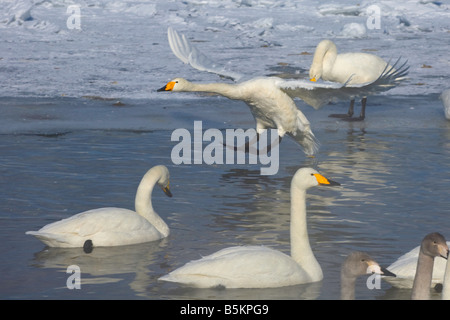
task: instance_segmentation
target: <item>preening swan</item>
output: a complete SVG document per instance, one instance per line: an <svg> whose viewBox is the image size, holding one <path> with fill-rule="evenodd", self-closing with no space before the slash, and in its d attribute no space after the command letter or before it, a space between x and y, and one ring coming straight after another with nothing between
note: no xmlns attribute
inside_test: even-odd
<svg viewBox="0 0 450 320"><path fill-rule="evenodd" d="M356 279L360 276L373 273L382 275L387 276L391 276L395 277L395 274L391 273L386 269L382 267L365 252L356 251L349 254L343 263L341 267L341 300L351 300L355 299L355 285Z"/></svg>
<svg viewBox="0 0 450 320"><path fill-rule="evenodd" d="M303 149L307 155L312 155L318 150L318 143L311 129L310 122L297 107L292 98L300 98L317 109L332 100L339 99L347 99L362 94L366 95L374 92L383 91L393 85L391 74L385 74L371 83L352 85L345 83L316 83L306 80L287 80L276 77L258 77L232 84L224 83L195 84L181 78L175 78L157 91L211 92L232 99L244 101L249 107L256 122L256 128L258 133L265 129L277 129L280 138L287 134L293 138ZM213 62L189 42L184 35L180 35L169 26L168 33L169 43L173 53L182 61L199 70L211 72L236 80L242 80L245 76L228 70Z"/></svg>
<svg viewBox="0 0 450 320"><path fill-rule="evenodd" d="M440 96L444 109L445 116L447 120L450 120L450 89L446 89L448 90L444 90Z"/></svg>
<svg viewBox="0 0 450 320"><path fill-rule="evenodd" d="M416 274L417 264L421 246L418 246L413 249L399 257L394 263L387 267L388 270L396 274L396 278L387 277L382 279L390 283L392 286L400 288L407 288L411 289L413 284L414 279ZM442 284L444 278L446 266L446 260L438 258L434 262L432 277L432 285ZM450 246L450 241L447 242L447 246Z"/></svg>
<svg viewBox="0 0 450 320"><path fill-rule="evenodd" d="M167 237L170 229L160 216L153 210L151 199L152 190L156 184L161 187L165 194L170 197L172 196L169 186L169 171L165 166L159 165L149 169L142 179L138 187L135 200L135 211L121 208L109 207L95 209L83 212L70 217L47 225L36 231L29 231L25 233L33 235L50 247L92 247L128 245L158 240Z"/></svg>
<svg viewBox="0 0 450 320"><path fill-rule="evenodd" d="M160 278L160 280L180 283L187 286L202 288L220 287L231 288L272 288L320 281L323 277L322 270L314 255L309 242L306 219L306 190L314 186L323 185L333 186L339 184L320 175L316 170L309 168L302 168L297 171L291 182L291 219L290 226L291 248L291 256L270 248L262 246L239 246L226 248L196 261L192 261Z"/></svg>
<svg viewBox="0 0 450 320"><path fill-rule="evenodd" d="M394 78L394 82L399 81L406 75L409 67L406 66L406 62L398 68L399 70L394 69L399 62L399 60L392 66L378 56L371 54L355 52L338 54L336 45L331 40L323 40L317 45L309 73L311 81L316 81L322 78L323 80L349 84L350 85L374 82L384 73L390 74ZM344 117L344 119L354 121L363 120L365 117L365 112L367 95L362 97L362 104L360 116L353 118L355 100L352 96L349 109L347 115L330 115L333 116Z"/></svg>
<svg viewBox="0 0 450 320"><path fill-rule="evenodd" d="M412 289L411 299L416 300L428 300L430 297L430 292L432 281L433 268L435 257L441 257L447 260L449 252L449 249L444 237L438 233L431 233L426 236L421 243L416 272Z"/></svg>

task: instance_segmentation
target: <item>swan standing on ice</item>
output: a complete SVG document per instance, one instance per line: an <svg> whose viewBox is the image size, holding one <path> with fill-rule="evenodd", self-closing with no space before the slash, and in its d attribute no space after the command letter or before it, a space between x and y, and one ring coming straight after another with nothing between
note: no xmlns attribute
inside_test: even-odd
<svg viewBox="0 0 450 320"><path fill-rule="evenodd" d="M164 166L160 165L152 168L144 175L138 187L135 200L135 211L121 208L109 207L95 209L83 212L70 217L47 225L37 231L29 231L25 233L33 235L50 247L62 247L66 248L75 247L94 247L128 245L158 240L169 236L169 227L153 209L151 199L152 190L156 184L161 187L165 194L170 197L172 196L169 187L169 170Z"/></svg>
<svg viewBox="0 0 450 320"><path fill-rule="evenodd" d="M391 276L395 277L395 274L391 273L386 269L382 267L366 253L357 251L350 254L343 263L341 269L341 300L355 300L355 284L357 277L368 274L378 274L386 276Z"/></svg>
<svg viewBox="0 0 450 320"><path fill-rule="evenodd" d="M408 67L406 67L406 62L400 66L398 72L394 68L399 62L399 60L392 66L378 56L371 54L355 52L338 54L336 45L331 40L323 40L317 45L309 73L311 81L315 82L321 78L326 81L345 83L352 85L357 84L370 83L378 79L382 74L387 73L393 77L394 81L398 81L407 74ZM340 117L350 121L359 121L364 120L367 97L367 95L362 97L362 104L360 116L353 118L355 97L351 98L350 106L347 114L341 115L329 115L333 117Z"/></svg>
<svg viewBox="0 0 450 320"><path fill-rule="evenodd" d="M433 268L435 257L441 257L447 260L449 252L449 249L444 237L438 233L431 233L426 236L421 243L416 272L412 289L411 299L416 300L428 300L430 297L430 292L432 281Z"/></svg>
<svg viewBox="0 0 450 320"><path fill-rule="evenodd" d="M323 277L322 270L314 255L309 242L306 218L306 190L312 187L320 185L339 185L338 183L327 179L312 168L302 168L297 171L291 182L291 218L290 226L291 248L291 256L270 248L262 246L239 246L226 248L196 261L192 261L160 278L160 280L180 283L188 286L202 288L222 287L229 288L272 288L321 281Z"/></svg>
<svg viewBox="0 0 450 320"><path fill-rule="evenodd" d="M443 104L445 116L447 120L450 120L450 89L446 89L448 90L444 90L440 96L440 98Z"/></svg>
<svg viewBox="0 0 450 320"><path fill-rule="evenodd" d="M297 107L292 98L300 98L315 108L319 108L330 101L337 99L347 99L362 94L366 95L375 92L383 91L393 85L392 74L383 74L371 83L351 85L347 83L316 83L306 80L287 80L276 77L258 77L249 79L245 81L241 81L245 76L228 70L213 62L189 42L184 35L181 36L169 26L168 31L168 40L173 53L182 61L189 64L196 69L213 73L242 82L230 84L224 83L195 84L181 78L175 78L157 91L167 91L206 92L218 94L228 98L243 101L249 106L255 120L258 135L265 129L277 129L280 138L287 134L300 144L307 155L312 155L318 150L318 143L311 129L310 122Z"/></svg>

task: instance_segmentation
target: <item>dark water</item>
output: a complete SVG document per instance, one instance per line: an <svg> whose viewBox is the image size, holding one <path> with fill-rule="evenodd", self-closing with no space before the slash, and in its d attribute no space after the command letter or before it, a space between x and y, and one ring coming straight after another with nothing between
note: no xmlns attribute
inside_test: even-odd
<svg viewBox="0 0 450 320"><path fill-rule="evenodd" d="M344 257L353 250L365 250L386 267L403 253L418 245L425 234L438 231L450 238L450 165L450 125L444 118L437 96L391 98L379 97L369 100L367 120L362 123L349 123L326 117L330 112L347 111L345 102L316 112L298 102L311 122L314 132L322 144L316 159L306 158L296 144L285 137L280 147L280 168L275 176L260 176L260 165L173 165L170 155L175 143L170 141L173 129L183 127L191 130L194 120L203 120L203 128L248 128L254 125L247 107L241 103L213 97L186 99L154 101L125 101L123 106L113 105L115 101L84 99L6 99L0 100L2 131L0 138L0 241L0 298L5 299L339 299L339 269ZM326 176L341 183L340 188L312 188L308 196L308 225L311 244L324 273L324 280L315 284L276 289L205 290L181 288L174 284L157 282L157 278L189 261L233 245L267 245L289 254L289 188L292 175L302 166L314 166ZM171 235L164 240L138 245L108 248L96 248L88 255L80 249L58 249L48 248L26 232L85 210L107 206L115 206L133 209L135 192L142 175L151 167L162 163L170 169L173 198L168 198L156 189L153 195L153 205L170 227ZM356 295L360 299L408 299L410 292L393 288L383 281L380 289L368 290L363 277L358 281ZM77 264L81 270L81 289L68 290L66 268Z"/></svg>

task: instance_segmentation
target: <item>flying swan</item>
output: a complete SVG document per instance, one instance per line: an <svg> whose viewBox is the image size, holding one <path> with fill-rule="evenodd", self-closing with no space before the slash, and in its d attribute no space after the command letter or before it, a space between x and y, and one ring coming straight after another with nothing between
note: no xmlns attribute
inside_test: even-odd
<svg viewBox="0 0 450 320"><path fill-rule="evenodd" d="M300 98L315 108L319 108L330 101L338 99L349 99L356 96L366 95L385 90L396 85L393 70L386 70L380 77L369 83L357 84L330 82L317 83L306 80L288 80L275 77L259 77L247 79L244 75L230 71L212 61L189 42L184 35L180 35L169 26L168 31L169 44L175 56L185 63L198 70L210 72L240 82L236 83L211 83L203 84L190 82L182 78L175 78L157 91L206 92L218 94L231 99L244 101L249 107L256 122L256 130L259 135L266 129L276 129L280 139L286 134L292 137L303 149L306 155L314 155L318 148L318 142L311 129L310 122L298 108L292 98Z"/></svg>
<svg viewBox="0 0 450 320"><path fill-rule="evenodd" d="M77 214L73 216L47 225L36 231L29 231L25 234L33 235L49 247L61 247L65 248L76 247L90 248L94 247L128 245L153 241L167 237L169 233L169 227L153 209L151 201L152 190L156 184L161 187L165 194L170 197L172 196L169 187L169 171L165 166L159 165L149 169L142 179L138 187L135 200L135 211L121 208L109 207L94 209Z"/></svg>
<svg viewBox="0 0 450 320"><path fill-rule="evenodd" d="M336 45L331 40L322 40L317 46L309 72L310 80L315 82L321 78L326 81L345 83L352 85L370 83L376 80L385 73L391 77L394 83L403 80L407 74L409 67L406 66L407 61L402 64L396 71L395 68L399 63L400 59L392 66L381 58L373 54L354 52L338 54ZM329 115L333 117L340 117L349 121L359 121L364 120L367 99L367 95L363 95L361 103L362 104L360 116L353 118L354 110L355 97L351 97L350 106L347 114L341 115Z"/></svg>
<svg viewBox="0 0 450 320"><path fill-rule="evenodd" d="M190 287L207 288L217 287L234 288L272 288L320 281L323 277L322 270L314 255L309 242L306 218L306 190L314 186L323 185L333 186L340 184L327 179L312 168L302 168L297 171L291 182L291 215L290 220L291 256L270 248L262 246L238 246L226 248L196 261L192 261L162 277L159 280L179 283Z"/></svg>

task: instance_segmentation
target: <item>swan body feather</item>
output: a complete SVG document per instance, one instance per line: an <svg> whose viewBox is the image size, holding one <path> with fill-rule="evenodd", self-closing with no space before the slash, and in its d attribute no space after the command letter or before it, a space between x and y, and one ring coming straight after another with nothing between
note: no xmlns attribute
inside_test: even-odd
<svg viewBox="0 0 450 320"><path fill-rule="evenodd" d="M169 236L169 229L167 225L153 209L151 202L151 194L154 186L158 184L168 196L171 196L170 190L168 186L169 182L169 172L165 166L155 166L146 173L140 183L136 194L135 205L136 211L122 208L108 207L94 209L79 213L68 218L48 224L37 231L29 231L25 234L33 235L49 247L61 247L65 248L76 247L82 247L87 240L91 240L93 246L99 247L104 246L114 246L134 244L158 240Z"/></svg>

